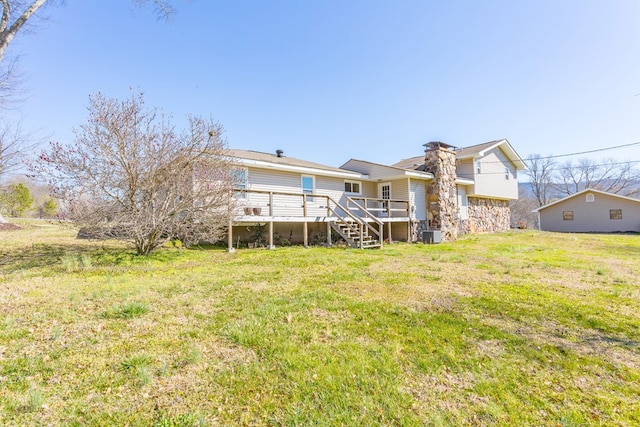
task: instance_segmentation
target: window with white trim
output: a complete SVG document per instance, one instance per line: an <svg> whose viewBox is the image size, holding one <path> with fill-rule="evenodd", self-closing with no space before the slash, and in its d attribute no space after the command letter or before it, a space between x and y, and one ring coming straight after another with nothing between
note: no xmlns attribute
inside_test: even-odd
<svg viewBox="0 0 640 427"><path fill-rule="evenodd" d="M475 161L476 173L479 174L481 173L481 162L478 160Z"/></svg>
<svg viewBox="0 0 640 427"><path fill-rule="evenodd" d="M508 180L510 179L510 176L511 172L509 168L510 167L505 167L505 179Z"/></svg>
<svg viewBox="0 0 640 427"><path fill-rule="evenodd" d="M587 203L591 203L595 201L595 197L593 193L590 193L586 194L586 201Z"/></svg>
<svg viewBox="0 0 640 427"><path fill-rule="evenodd" d="M344 185L344 191L347 193L356 194L358 195L362 194L361 189L361 183L357 181L349 181L345 180Z"/></svg>
<svg viewBox="0 0 640 427"><path fill-rule="evenodd" d="M231 176L234 193L236 197L245 198L247 197L247 193L243 191L248 189L248 170L245 168L234 168L231 172Z"/></svg>
<svg viewBox="0 0 640 427"><path fill-rule="evenodd" d="M308 194L313 194L315 191L315 177L313 176L307 176L303 175L301 178L301 188L303 193Z"/></svg>

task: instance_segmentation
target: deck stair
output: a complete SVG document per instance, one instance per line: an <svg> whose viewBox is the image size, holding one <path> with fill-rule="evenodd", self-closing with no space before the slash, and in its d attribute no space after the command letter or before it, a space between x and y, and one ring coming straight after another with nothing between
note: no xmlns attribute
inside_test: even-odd
<svg viewBox="0 0 640 427"><path fill-rule="evenodd" d="M361 215L352 214L353 207L346 208L335 202L329 208L335 219L331 224L332 229L346 241L351 247L363 249L372 248L381 248L383 244L383 240L381 235L382 229L382 222L380 221L355 202L349 201L351 203L355 203L356 209L362 211ZM377 227L371 225L376 223Z"/></svg>

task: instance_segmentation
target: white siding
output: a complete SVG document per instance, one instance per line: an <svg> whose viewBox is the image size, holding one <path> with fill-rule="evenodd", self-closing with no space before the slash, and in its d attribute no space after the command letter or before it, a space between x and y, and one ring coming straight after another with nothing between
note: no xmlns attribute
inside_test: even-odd
<svg viewBox="0 0 640 427"><path fill-rule="evenodd" d="M248 190L255 190L292 193L302 194L301 178L303 174L291 172L276 171L267 169L249 168L248 177ZM275 195L273 201L273 216L302 216L303 212L302 205L302 196L291 196ZM315 176L315 194L331 196L338 203L342 197L344 192L344 178ZM244 205L262 208L262 214L266 216L269 212L269 196L265 194L257 194L249 193L245 201L240 202ZM308 206L307 216L323 216L327 215L325 198L315 198L307 196Z"/></svg>
<svg viewBox="0 0 640 427"><path fill-rule="evenodd" d="M477 174L474 168L474 176L475 184L472 190L473 195L480 197L486 197L502 199L518 199L518 185L515 166L506 156L499 147L489 151L484 157L475 159L481 163L481 174ZM505 168L508 168L510 172L509 179L505 178Z"/></svg>
<svg viewBox="0 0 640 427"><path fill-rule="evenodd" d="M474 161L471 159L464 159L457 162L456 168L456 173L458 178L474 179Z"/></svg>
<svg viewBox="0 0 640 427"><path fill-rule="evenodd" d="M414 208L412 214L412 219L417 220L427 220L426 205L426 194L425 181L417 180L410 180L409 184L410 186L410 192L409 197L410 203Z"/></svg>

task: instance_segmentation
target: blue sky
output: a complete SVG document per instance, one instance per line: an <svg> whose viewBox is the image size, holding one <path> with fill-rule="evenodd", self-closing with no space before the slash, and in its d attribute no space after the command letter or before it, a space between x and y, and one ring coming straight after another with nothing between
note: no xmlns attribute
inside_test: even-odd
<svg viewBox="0 0 640 427"><path fill-rule="evenodd" d="M525 0L521 1L305 0L174 0L177 13L169 23L157 20L151 8L136 8L130 0L67 0L65 5L46 8L49 20L16 40L7 53L20 56L20 66L26 77L27 98L13 114L22 116L23 127L37 136L64 142L73 142L72 128L86 121L88 95L99 91L110 97L129 97L130 87L144 91L147 102L172 114L179 127L188 113L213 117L224 125L230 147L272 152L282 148L287 155L336 166L353 157L386 164L423 153L422 144L436 139L461 147L506 137L522 156L560 154L640 142L640 3L636 0ZM640 161L640 146L603 152L593 156Z"/></svg>

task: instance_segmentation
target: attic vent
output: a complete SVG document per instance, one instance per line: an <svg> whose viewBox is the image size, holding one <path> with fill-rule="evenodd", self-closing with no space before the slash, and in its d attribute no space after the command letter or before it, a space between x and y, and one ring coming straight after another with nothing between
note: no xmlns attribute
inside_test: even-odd
<svg viewBox="0 0 640 427"><path fill-rule="evenodd" d="M277 152L276 153L277 157L283 157L284 151L279 149L275 151Z"/></svg>

